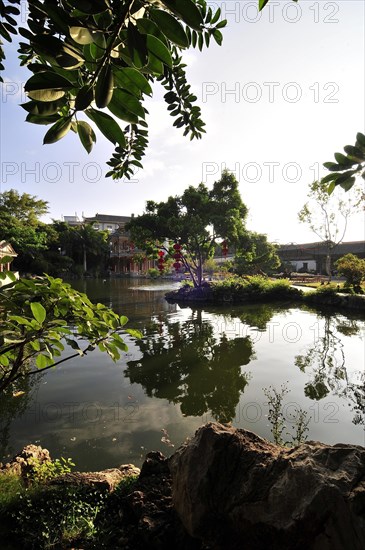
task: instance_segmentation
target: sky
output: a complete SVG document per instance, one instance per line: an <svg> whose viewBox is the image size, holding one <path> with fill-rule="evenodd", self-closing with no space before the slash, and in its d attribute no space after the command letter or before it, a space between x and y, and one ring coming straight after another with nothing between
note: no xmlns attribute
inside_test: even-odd
<svg viewBox="0 0 365 550"><path fill-rule="evenodd" d="M156 82L153 97L144 103L149 112L149 145L142 169L130 180L113 181L104 177L109 168L106 163L114 149L99 133L93 151L88 155L72 132L54 145L41 145L46 127L23 122L27 113L18 105L27 100L21 88L31 73L17 64L16 43L7 46L6 75L0 98L1 123L0 134L1 193L11 188L34 195L49 202L49 212L44 222L70 215L90 217L97 213L129 216L142 214L147 200L164 201L170 195L179 195L189 186L203 182L209 187L219 178L223 169L228 168L236 175L243 201L249 208L247 228L266 234L270 240L281 244L310 242L318 239L307 226L298 222L297 214L307 200L308 184L326 174L322 164L333 159L333 154L348 144L354 146L357 132L365 132L364 94L365 78L365 3L361 0L341 0L334 2L303 0L298 2L271 0L260 15L257 10L257 0L208 2L214 8L220 7L228 23L221 48L214 43L202 52L192 49L184 53L189 81L201 107L207 132L200 141L191 141L173 127L163 99L164 90ZM345 241L365 239L364 212L351 217ZM26 3L22 2L21 18L26 21ZM336 195L346 198L344 191L336 189Z"/></svg>

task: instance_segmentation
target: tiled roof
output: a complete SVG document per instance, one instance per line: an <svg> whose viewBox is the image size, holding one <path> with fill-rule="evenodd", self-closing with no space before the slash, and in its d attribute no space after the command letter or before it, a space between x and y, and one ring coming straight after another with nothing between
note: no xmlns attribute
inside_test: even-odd
<svg viewBox="0 0 365 550"><path fill-rule="evenodd" d="M105 223L109 222L110 223L126 223L130 221L132 217L128 216L124 216L104 214L98 214L98 212L95 216L87 218L85 218L85 221L91 221Z"/></svg>

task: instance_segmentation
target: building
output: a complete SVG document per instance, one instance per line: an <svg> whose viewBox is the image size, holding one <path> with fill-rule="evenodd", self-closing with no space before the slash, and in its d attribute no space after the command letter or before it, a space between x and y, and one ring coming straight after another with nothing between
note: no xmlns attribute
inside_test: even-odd
<svg viewBox="0 0 365 550"><path fill-rule="evenodd" d="M133 216L123 216L103 214L97 214L93 217L84 218L84 223L92 223L95 230L106 230L111 233L118 230L123 230L126 224L130 221Z"/></svg>
<svg viewBox="0 0 365 550"><path fill-rule="evenodd" d="M3 239L0 243L0 260L7 259L6 263L0 263L0 274L11 270L11 263L14 258L17 257L17 254L10 243L7 242ZM3 279L0 279L0 287L11 282L11 278L7 277ZM16 271L15 275L18 279L19 275Z"/></svg>
<svg viewBox="0 0 365 550"><path fill-rule="evenodd" d="M155 267L155 260L148 259L143 251L137 248L131 240L129 233L125 229L126 225L130 222L133 216L123 216L97 213L94 217L84 217L82 222L75 216L64 216L64 221L70 225L92 224L94 229L98 231L108 231L110 234L109 240L110 248L110 256L109 265L111 273L116 275L125 274L137 275L146 271L151 268Z"/></svg>
<svg viewBox="0 0 365 550"><path fill-rule="evenodd" d="M299 244L295 243L280 245L277 252L283 264L291 264L293 271L311 272L318 273L326 273L327 244L321 240L320 242ZM331 255L333 265L335 261L346 254L351 253L361 258L365 258L365 241L353 241L341 243L335 246Z"/></svg>
<svg viewBox="0 0 365 550"><path fill-rule="evenodd" d="M137 248L131 240L129 233L125 230L125 226L121 226L110 235L110 269L113 274L126 274L137 275L148 271L148 269L155 267L155 260L147 258L143 250Z"/></svg>

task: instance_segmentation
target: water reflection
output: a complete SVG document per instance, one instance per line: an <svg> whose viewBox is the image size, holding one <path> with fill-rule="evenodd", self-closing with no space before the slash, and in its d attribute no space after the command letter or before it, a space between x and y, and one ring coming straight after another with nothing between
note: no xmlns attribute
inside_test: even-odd
<svg viewBox="0 0 365 550"><path fill-rule="evenodd" d="M235 417L235 410L241 394L248 383L249 375L241 369L254 358L253 344L249 336L229 339L224 332L216 332L215 324L202 317L202 311L192 309L190 318L186 320L156 320L146 328L146 335L139 346L143 356L139 361L128 361L125 373L132 383L141 384L149 397L165 398L171 403L180 404L181 412L186 416L200 416L210 411L213 418L221 422L229 422Z"/></svg>
<svg viewBox="0 0 365 550"><path fill-rule="evenodd" d="M302 372L306 372L310 379L305 385L304 390L305 395L313 400L321 400L331 393L341 398L345 398L355 413L353 424L365 424L365 383L364 364L359 364L357 369L353 369L349 377L346 361L344 339L356 336L363 340L364 334L364 323L355 319L346 318L339 314L324 313L318 314L318 318L323 319L322 327L317 322L315 340L313 346L307 346L305 353L295 356L295 364Z"/></svg>
<svg viewBox="0 0 365 550"><path fill-rule="evenodd" d="M20 378L11 386L0 392L0 457L5 457L10 456L14 449L9 446L11 432L11 427L14 420L24 414L33 399L36 392L37 392L42 375L36 375L30 377Z"/></svg>

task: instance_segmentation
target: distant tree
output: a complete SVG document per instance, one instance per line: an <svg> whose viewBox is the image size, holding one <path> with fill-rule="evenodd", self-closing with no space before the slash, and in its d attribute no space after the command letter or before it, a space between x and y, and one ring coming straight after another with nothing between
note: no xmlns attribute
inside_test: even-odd
<svg viewBox="0 0 365 550"><path fill-rule="evenodd" d="M315 181L309 186L310 190L308 194L309 200L303 207L298 214L299 221L308 224L310 228L325 245L326 249L326 270L329 280L331 279L332 259L333 252L336 248L343 240L346 233L348 220L350 216L360 209L361 197L359 189L351 196L341 197L336 193L328 194L328 183L322 180L320 181Z"/></svg>
<svg viewBox="0 0 365 550"><path fill-rule="evenodd" d="M22 271L32 271L32 265L37 262L43 251L46 250L49 236L49 228L38 219L48 212L48 202L26 193L21 194L17 191L13 189L0 193L0 240L5 240L9 242L18 254L13 263L13 268Z"/></svg>
<svg viewBox="0 0 365 550"><path fill-rule="evenodd" d="M58 221L54 221L52 226L55 232L56 237L51 246L54 251L58 250L60 255L70 258L75 266L81 268L84 273L89 270L96 271L105 271L109 253L109 233L106 231L100 231L93 228L92 224L83 224L79 226L71 226L64 222Z"/></svg>
<svg viewBox="0 0 365 550"><path fill-rule="evenodd" d="M239 274L255 274L265 272L274 272L280 265L280 259L277 253L277 245L268 242L266 235L248 231L240 240L236 249L236 253L234 263L234 271Z"/></svg>
<svg viewBox="0 0 365 550"><path fill-rule="evenodd" d="M204 261L213 256L217 241L225 240L232 244L237 242L244 232L244 223L247 212L247 208L242 201L238 188L238 183L232 173L224 171L220 180L216 181L211 191L202 183L195 187L189 186L181 196L171 197L165 202L156 203L152 201L147 202L145 213L132 219L127 228L131 231L132 237L139 247L143 249L149 244L153 247L157 245L171 256L180 256L177 260L190 274L195 287L200 286L202 282ZM173 248L173 243L177 243L180 249Z"/></svg>
<svg viewBox="0 0 365 550"><path fill-rule="evenodd" d="M352 254L346 254L346 255L338 259L335 264L338 272L346 277L346 285L350 287L352 286L356 292L361 292L361 284L365 279L365 260L358 257Z"/></svg>

